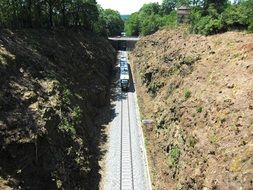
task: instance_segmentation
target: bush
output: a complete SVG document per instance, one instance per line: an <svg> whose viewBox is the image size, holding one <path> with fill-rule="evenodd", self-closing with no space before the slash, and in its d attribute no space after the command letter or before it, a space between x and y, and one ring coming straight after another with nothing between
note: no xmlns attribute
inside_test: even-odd
<svg viewBox="0 0 253 190"><path fill-rule="evenodd" d="M194 28L194 32L206 35L215 34L221 32L223 28L223 25L220 19L213 19L213 18L209 16L204 16L206 17L202 17L199 21Z"/></svg>
<svg viewBox="0 0 253 190"><path fill-rule="evenodd" d="M196 60L197 59L189 55L187 55L187 57L186 55L180 63L181 64L192 65Z"/></svg>
<svg viewBox="0 0 253 190"><path fill-rule="evenodd" d="M179 161L180 155L180 150L177 146L173 146L170 151L169 154L170 165L173 167L176 167Z"/></svg>
<svg viewBox="0 0 253 190"><path fill-rule="evenodd" d="M196 109L197 113L201 113L203 109L201 108L203 107L199 107Z"/></svg>
<svg viewBox="0 0 253 190"><path fill-rule="evenodd" d="M161 87L162 88L164 85L164 83L159 81L152 81L148 86L148 92L154 95L158 92L156 91L159 91Z"/></svg>
<svg viewBox="0 0 253 190"><path fill-rule="evenodd" d="M73 136L76 135L76 131L74 125L73 125L69 122L67 118L62 118L60 125L59 123L59 128L62 132L71 135L69 136Z"/></svg>
<svg viewBox="0 0 253 190"><path fill-rule="evenodd" d="M191 93L188 89L185 93L185 98L187 99L191 97Z"/></svg>

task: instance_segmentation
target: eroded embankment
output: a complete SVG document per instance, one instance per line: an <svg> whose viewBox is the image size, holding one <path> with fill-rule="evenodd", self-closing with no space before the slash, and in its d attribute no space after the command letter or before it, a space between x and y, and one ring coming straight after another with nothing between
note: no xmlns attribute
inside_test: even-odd
<svg viewBox="0 0 253 190"><path fill-rule="evenodd" d="M105 139L101 126L110 121L98 119L98 110L109 103L109 92L111 69L116 57L115 53L108 41L90 33L65 31L55 32L33 30L11 31L7 30L0 33L0 189L7 187L26 189L55 189L59 188L70 189L97 189L100 177L98 173L99 168L98 161L101 156L99 145L101 139Z"/></svg>
<svg viewBox="0 0 253 190"><path fill-rule="evenodd" d="M152 181L154 189L242 189L253 189L253 79L253 35L233 32L207 37L188 34L184 29L170 30L166 29L141 39L138 43L131 56L131 61L134 68L138 86L137 90L143 118L152 118L155 123L151 126L143 126L145 133L151 171Z"/></svg>

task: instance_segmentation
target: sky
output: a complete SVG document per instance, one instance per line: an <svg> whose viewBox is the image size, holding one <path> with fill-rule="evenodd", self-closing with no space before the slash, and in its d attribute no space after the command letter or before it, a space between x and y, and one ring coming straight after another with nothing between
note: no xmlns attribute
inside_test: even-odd
<svg viewBox="0 0 253 190"><path fill-rule="evenodd" d="M119 12L121 15L130 14L134 12L136 12L144 5L142 4L153 2L158 2L160 5L162 1L163 0L97 0L97 3L101 5L103 9L108 9L108 8L119 11Z"/></svg>

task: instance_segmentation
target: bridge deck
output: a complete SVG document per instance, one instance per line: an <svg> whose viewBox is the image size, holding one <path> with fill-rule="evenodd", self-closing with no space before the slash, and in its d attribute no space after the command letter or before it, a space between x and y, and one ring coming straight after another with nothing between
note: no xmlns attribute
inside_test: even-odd
<svg viewBox="0 0 253 190"><path fill-rule="evenodd" d="M110 37L107 39L111 40L116 41L137 41L141 38L137 37Z"/></svg>

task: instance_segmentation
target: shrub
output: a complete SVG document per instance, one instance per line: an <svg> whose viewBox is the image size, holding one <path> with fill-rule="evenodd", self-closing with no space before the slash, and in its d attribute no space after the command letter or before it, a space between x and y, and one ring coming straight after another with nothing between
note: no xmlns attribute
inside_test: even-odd
<svg viewBox="0 0 253 190"><path fill-rule="evenodd" d="M164 83L159 81L152 81L148 86L148 92L152 94L156 94L157 91L164 86Z"/></svg>
<svg viewBox="0 0 253 190"><path fill-rule="evenodd" d="M65 87L63 87L62 96L62 102L65 104L70 105L70 103L71 91Z"/></svg>
<svg viewBox="0 0 253 190"><path fill-rule="evenodd" d="M185 93L185 98L187 99L191 97L191 93L188 89Z"/></svg>
<svg viewBox="0 0 253 190"><path fill-rule="evenodd" d="M180 155L180 150L177 146L173 146L170 151L169 154L170 166L175 167L176 167L179 161Z"/></svg>
<svg viewBox="0 0 253 190"><path fill-rule="evenodd" d="M74 108L71 114L73 119L73 122L74 120L76 124L80 124L81 122L82 116L82 112L79 106L78 106L74 107Z"/></svg>
<svg viewBox="0 0 253 190"><path fill-rule="evenodd" d="M196 109L197 113L201 113L202 111L202 107L199 107Z"/></svg>
<svg viewBox="0 0 253 190"><path fill-rule="evenodd" d="M180 61L181 64L192 65L196 60L197 59L191 56L185 56L181 62Z"/></svg>
<svg viewBox="0 0 253 190"><path fill-rule="evenodd" d="M76 134L76 131L74 127L67 119L68 118L63 118L61 121L60 125L59 123L59 129L63 132L68 134L72 136Z"/></svg>

